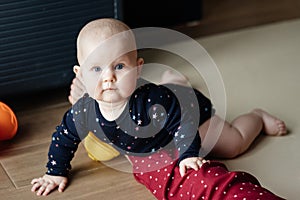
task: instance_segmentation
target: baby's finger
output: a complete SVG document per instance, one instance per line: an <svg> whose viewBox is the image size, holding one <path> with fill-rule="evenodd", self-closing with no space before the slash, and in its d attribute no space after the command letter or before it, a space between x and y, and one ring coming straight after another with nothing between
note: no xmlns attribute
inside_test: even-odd
<svg viewBox="0 0 300 200"><path fill-rule="evenodd" d="M72 90L71 93L68 97L69 102L73 105L82 97L83 97L83 94L79 95L80 94L73 94Z"/></svg>
<svg viewBox="0 0 300 200"><path fill-rule="evenodd" d="M39 178L34 178L31 182L32 185L38 182L39 180Z"/></svg>
<svg viewBox="0 0 300 200"><path fill-rule="evenodd" d="M71 92L70 90L71 96L76 97L81 97L83 95L84 91L83 89L79 88L72 84L71 87Z"/></svg>
<svg viewBox="0 0 300 200"><path fill-rule="evenodd" d="M63 192L67 184L67 181L62 181L59 185L58 190L59 192Z"/></svg>
<svg viewBox="0 0 300 200"><path fill-rule="evenodd" d="M38 190L40 186L40 184L38 182L36 183L32 186L31 191L34 192Z"/></svg>
<svg viewBox="0 0 300 200"><path fill-rule="evenodd" d="M71 95L69 95L68 98L69 102L73 105L75 103Z"/></svg>
<svg viewBox="0 0 300 200"><path fill-rule="evenodd" d="M185 174L186 172L186 166L184 164L180 164L182 165L179 165L179 171L182 178Z"/></svg>
<svg viewBox="0 0 300 200"><path fill-rule="evenodd" d="M57 187L57 185L51 182L46 186L46 187L43 193L43 197L44 196L48 195L51 191Z"/></svg>
<svg viewBox="0 0 300 200"><path fill-rule="evenodd" d="M33 179L32 182L34 184L31 190L34 192L40 188L44 183L44 179L40 177L40 178Z"/></svg>
<svg viewBox="0 0 300 200"><path fill-rule="evenodd" d="M198 166L197 161L195 162L191 162L189 165L189 167L197 171L198 170L200 166Z"/></svg>
<svg viewBox="0 0 300 200"><path fill-rule="evenodd" d="M199 168L201 168L204 163L204 160L200 161L202 160L198 160L196 161Z"/></svg>
<svg viewBox="0 0 300 200"><path fill-rule="evenodd" d="M48 185L48 183L46 182L42 184L39 188L37 192L38 197L39 196L43 194L46 189Z"/></svg>

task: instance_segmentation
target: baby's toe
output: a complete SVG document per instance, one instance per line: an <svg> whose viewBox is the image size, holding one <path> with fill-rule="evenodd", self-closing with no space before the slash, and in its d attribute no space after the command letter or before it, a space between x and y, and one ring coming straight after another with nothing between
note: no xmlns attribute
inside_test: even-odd
<svg viewBox="0 0 300 200"><path fill-rule="evenodd" d="M278 135L283 135L287 134L287 131L286 126L284 122L279 120L277 123L279 131L278 129Z"/></svg>

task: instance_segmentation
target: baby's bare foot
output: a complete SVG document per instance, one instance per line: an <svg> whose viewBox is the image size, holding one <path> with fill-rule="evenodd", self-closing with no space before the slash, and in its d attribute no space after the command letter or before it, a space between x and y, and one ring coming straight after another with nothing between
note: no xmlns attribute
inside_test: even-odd
<svg viewBox="0 0 300 200"><path fill-rule="evenodd" d="M276 136L284 135L287 134L287 129L285 123L281 120L273 116L265 111L261 109L255 109L253 112L261 117L263 121L264 128L264 132L269 135Z"/></svg>

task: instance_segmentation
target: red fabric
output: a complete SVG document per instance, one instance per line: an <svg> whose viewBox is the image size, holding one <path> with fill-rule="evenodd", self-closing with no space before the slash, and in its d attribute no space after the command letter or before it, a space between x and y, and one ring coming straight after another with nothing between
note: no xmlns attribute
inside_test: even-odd
<svg viewBox="0 0 300 200"><path fill-rule="evenodd" d="M261 186L256 178L248 173L244 172L229 172L225 165L219 162L213 161L203 164L201 168L197 171L193 170L189 170L184 177L180 177L179 169L177 165L177 161L172 160L166 153L159 153L146 157L137 157L131 156L130 158L133 165L134 175L137 181L147 187L158 200L177 200L181 199L186 200L190 199L199 200L205 199L208 200L263 200L277 200L282 199Z"/></svg>

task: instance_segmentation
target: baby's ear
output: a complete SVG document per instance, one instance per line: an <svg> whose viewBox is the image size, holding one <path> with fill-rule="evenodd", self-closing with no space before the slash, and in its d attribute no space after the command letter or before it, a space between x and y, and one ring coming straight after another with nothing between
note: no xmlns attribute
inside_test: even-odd
<svg viewBox="0 0 300 200"><path fill-rule="evenodd" d="M142 58L138 58L137 60L137 64L138 76L140 77L142 72L142 68L144 63L144 59Z"/></svg>
<svg viewBox="0 0 300 200"><path fill-rule="evenodd" d="M76 65L74 65L73 70L73 71L78 79L83 83L82 73L80 69L80 66Z"/></svg>
<svg viewBox="0 0 300 200"><path fill-rule="evenodd" d="M73 70L73 72L77 75L79 75L80 69L81 68L77 65L74 65Z"/></svg>

